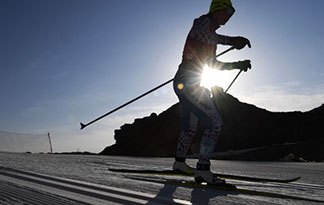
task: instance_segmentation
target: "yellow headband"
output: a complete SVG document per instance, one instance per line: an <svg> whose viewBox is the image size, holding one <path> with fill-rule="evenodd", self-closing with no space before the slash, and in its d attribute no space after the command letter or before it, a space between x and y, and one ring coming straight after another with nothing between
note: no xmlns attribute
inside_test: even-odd
<svg viewBox="0 0 324 205"><path fill-rule="evenodd" d="M218 10L225 9L231 7L232 7L232 3L231 0L212 0L210 8L209 13L212 13Z"/></svg>

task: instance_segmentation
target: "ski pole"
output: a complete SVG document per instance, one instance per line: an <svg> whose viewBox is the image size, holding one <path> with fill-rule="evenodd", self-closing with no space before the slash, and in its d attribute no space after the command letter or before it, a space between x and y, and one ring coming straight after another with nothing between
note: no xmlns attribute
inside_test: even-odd
<svg viewBox="0 0 324 205"><path fill-rule="evenodd" d="M173 81L174 79L174 78L164 83L141 95L120 106L109 112L92 121L86 124L80 123L81 127L81 130L91 124L105 117L122 108L128 105L150 93L160 88Z"/></svg>
<svg viewBox="0 0 324 205"><path fill-rule="evenodd" d="M241 73L243 70L240 70L239 72L233 80L226 90L225 93L227 93L227 92L235 81Z"/></svg>
<svg viewBox="0 0 324 205"><path fill-rule="evenodd" d="M81 129L81 130L99 120L109 115L126 106L149 94L150 93L168 84L174 80L174 78L172 78L164 83L137 97L122 105L116 108L101 116L86 124L84 124L81 122L80 121ZM234 49L234 47L231 47L217 55L216 54L216 58Z"/></svg>

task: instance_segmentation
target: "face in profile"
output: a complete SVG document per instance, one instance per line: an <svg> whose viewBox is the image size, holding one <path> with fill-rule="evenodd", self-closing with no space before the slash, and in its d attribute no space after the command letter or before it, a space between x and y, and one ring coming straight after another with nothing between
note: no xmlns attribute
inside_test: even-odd
<svg viewBox="0 0 324 205"><path fill-rule="evenodd" d="M214 16L216 20L219 25L225 25L231 17L235 12L235 9L232 7L228 7L230 8L223 9L215 12Z"/></svg>

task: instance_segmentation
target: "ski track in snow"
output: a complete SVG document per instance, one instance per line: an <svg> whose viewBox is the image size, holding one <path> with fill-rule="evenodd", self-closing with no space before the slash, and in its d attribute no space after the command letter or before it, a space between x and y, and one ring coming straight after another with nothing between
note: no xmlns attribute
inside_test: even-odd
<svg viewBox="0 0 324 205"><path fill-rule="evenodd" d="M316 202L275 198L243 194L227 191L183 187L174 185L162 184L133 180L124 176L143 176L143 175L115 173L108 171L109 168L132 169L170 169L174 160L170 158L149 158L127 157L67 155L31 154L0 153L0 204L103 204L320 204ZM291 183L263 183L228 180L227 181L235 184L239 188L283 194L324 201L324 184L323 177L324 163L294 163L258 162L212 161L212 170L221 173L269 178L288 178L302 176L301 180ZM191 179L187 177L154 176L148 175L154 179L164 179L168 178L183 179ZM195 165L196 160L188 160L188 164Z"/></svg>

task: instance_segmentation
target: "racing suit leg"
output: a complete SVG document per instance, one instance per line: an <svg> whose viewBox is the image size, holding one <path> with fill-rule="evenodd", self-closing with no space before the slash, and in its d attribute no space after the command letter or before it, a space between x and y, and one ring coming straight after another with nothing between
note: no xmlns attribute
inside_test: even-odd
<svg viewBox="0 0 324 205"><path fill-rule="evenodd" d="M196 132L197 126L197 119L198 119L204 122L206 126L206 129L202 137L200 148L199 163L209 163L209 159L211 158L219 136L220 134L222 124L222 120L220 115L216 109L211 99L209 90L198 85L194 86L187 86L180 81L176 79L174 83L174 88L177 95L179 99L182 111L182 130L180 135L177 153L177 157L185 157L189 148L192 138ZM177 86L181 84L184 86Z"/></svg>

